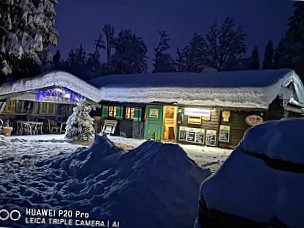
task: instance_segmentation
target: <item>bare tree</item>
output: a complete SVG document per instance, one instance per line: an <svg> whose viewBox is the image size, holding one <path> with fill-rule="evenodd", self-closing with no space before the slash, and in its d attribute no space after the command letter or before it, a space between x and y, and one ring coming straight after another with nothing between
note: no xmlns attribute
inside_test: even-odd
<svg viewBox="0 0 304 228"><path fill-rule="evenodd" d="M241 60L242 54L246 52L245 40L246 34L242 26L235 27L234 21L230 18L226 18L223 24L219 27L216 23L210 27L209 32L205 35L206 49L206 64L216 69L221 70L229 69L229 67L235 65Z"/></svg>
<svg viewBox="0 0 304 228"><path fill-rule="evenodd" d="M174 60L172 58L170 54L166 52L170 47L168 43L169 41L170 40L166 31L159 31L160 38L158 44L156 48L154 48L155 57L154 62L154 68L153 73L162 72L172 72L176 71L175 66Z"/></svg>
<svg viewBox="0 0 304 228"><path fill-rule="evenodd" d="M114 35L114 27L109 24L105 24L107 25L104 25L103 30L105 36L106 42L106 46L105 44L107 55L107 63L109 63L111 55L111 50L113 46L111 45L113 45Z"/></svg>

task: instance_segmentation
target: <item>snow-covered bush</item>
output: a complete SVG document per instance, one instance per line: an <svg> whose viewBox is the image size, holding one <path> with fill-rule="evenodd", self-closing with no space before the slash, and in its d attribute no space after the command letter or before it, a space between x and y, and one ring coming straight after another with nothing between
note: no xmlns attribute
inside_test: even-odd
<svg viewBox="0 0 304 228"><path fill-rule="evenodd" d="M73 114L69 117L67 121L67 125L65 134L65 138L71 141L75 141L79 140L86 141L93 138L94 136L95 131L93 125L94 120L89 114L92 108L91 105L88 104L85 99L80 99L76 106L73 110Z"/></svg>

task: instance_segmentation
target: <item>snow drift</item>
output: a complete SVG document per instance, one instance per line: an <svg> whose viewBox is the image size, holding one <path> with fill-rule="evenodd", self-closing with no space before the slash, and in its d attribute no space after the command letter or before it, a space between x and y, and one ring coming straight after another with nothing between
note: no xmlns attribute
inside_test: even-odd
<svg viewBox="0 0 304 228"><path fill-rule="evenodd" d="M40 162L33 167L21 170L13 174L9 174L0 180L0 205L6 205L7 210L19 208L22 212L26 207L39 208L82 210L90 213L90 218L98 220L113 220L120 221L120 227L126 228L130 227L176 227L192 227L197 210L197 201L198 189L201 181L210 175L210 171L201 169L195 162L188 158L186 154L177 144L163 144L158 142L148 141L137 148L128 152L118 148L105 137L97 136L93 145L88 148L80 148L70 154L61 154L57 157ZM16 223L7 223L0 225L16 226ZM19 227L25 227L20 222Z"/></svg>
<svg viewBox="0 0 304 228"><path fill-rule="evenodd" d="M304 156L303 152L304 146L302 135L304 124L304 119L274 121L263 124L250 129L246 134L243 140L217 172L210 178L203 183L201 187L201 195L209 208L213 208L223 212L251 219L255 221L264 222L281 221L289 227L296 228L300 228L304 227L303 213L304 207L304 200L303 196L304 186ZM301 170L295 170L300 166Z"/></svg>

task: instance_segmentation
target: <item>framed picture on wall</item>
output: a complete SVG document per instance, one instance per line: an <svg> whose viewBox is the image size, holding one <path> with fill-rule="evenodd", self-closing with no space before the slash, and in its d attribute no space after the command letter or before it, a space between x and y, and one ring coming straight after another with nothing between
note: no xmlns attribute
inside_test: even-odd
<svg viewBox="0 0 304 228"><path fill-rule="evenodd" d="M156 118L160 117L159 116L159 110L157 109L150 109L149 112L149 117Z"/></svg>
<svg viewBox="0 0 304 228"><path fill-rule="evenodd" d="M221 142L229 142L230 140L230 126L224 125L220 125L219 140Z"/></svg>
<svg viewBox="0 0 304 228"><path fill-rule="evenodd" d="M186 141L187 135L187 129L184 127L180 127L179 132L179 139L178 137L179 141Z"/></svg>
<svg viewBox="0 0 304 228"><path fill-rule="evenodd" d="M195 143L202 144L206 143L204 142L205 140L205 130L203 129L198 129L196 130Z"/></svg>
<svg viewBox="0 0 304 228"><path fill-rule="evenodd" d="M206 133L206 145L212 146L216 146L216 131L214 130L207 130Z"/></svg>

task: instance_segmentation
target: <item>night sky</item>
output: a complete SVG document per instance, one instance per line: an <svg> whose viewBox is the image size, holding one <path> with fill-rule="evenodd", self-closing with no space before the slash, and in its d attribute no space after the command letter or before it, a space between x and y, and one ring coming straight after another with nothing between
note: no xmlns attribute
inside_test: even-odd
<svg viewBox="0 0 304 228"><path fill-rule="evenodd" d="M55 27L60 34L57 47L52 49L54 53L58 48L61 52L62 58L65 58L70 50L77 47L82 43L87 52L91 52L94 48L94 41L101 32L104 24L109 24L114 25L116 35L121 28L131 28L135 33L143 38L149 50L148 54L149 72L152 70L153 49L157 44L159 38L158 33L159 30L166 30L170 37L171 53L174 54L177 47L184 47L191 38L195 32L205 34L210 26L216 21L220 23L227 17L232 17L236 23L244 26L245 31L248 35L246 41L248 49L246 56L249 56L254 46L258 46L260 55L262 57L266 45L269 39L273 39L275 46L285 33L287 27L288 19L293 13L292 0L174 0L61 0L56 7L56 22Z"/></svg>

